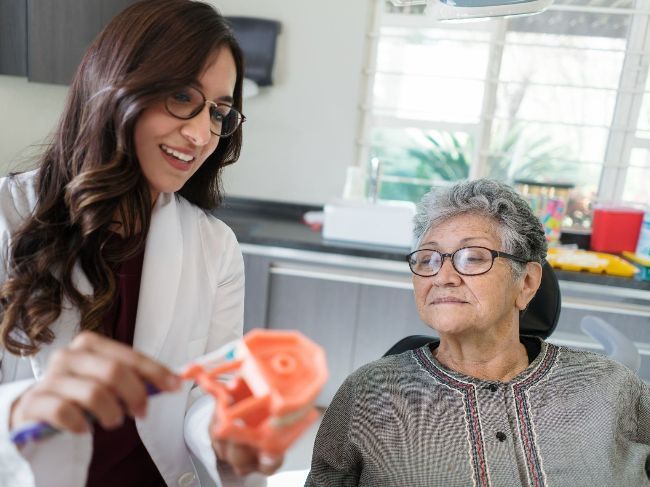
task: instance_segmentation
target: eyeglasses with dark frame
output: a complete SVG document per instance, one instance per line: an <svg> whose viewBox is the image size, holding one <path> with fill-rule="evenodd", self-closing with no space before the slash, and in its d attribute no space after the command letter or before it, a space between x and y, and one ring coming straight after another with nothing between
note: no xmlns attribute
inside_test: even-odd
<svg viewBox="0 0 650 487"><path fill-rule="evenodd" d="M474 276L487 273L493 266L495 258L499 257L510 259L517 262L526 263L531 261L506 253L479 246L469 246L458 249L451 253L444 253L431 249L419 249L407 255L406 259L413 274L423 277L431 277L436 275L441 269L444 262L445 258L449 257L453 267L459 274L466 276Z"/></svg>
<svg viewBox="0 0 650 487"><path fill-rule="evenodd" d="M188 120L196 116L202 111L206 104L209 106L210 120L210 132L220 137L227 137L233 134L237 129L247 118L228 103L218 103L206 99L204 94L195 87L189 86L177 90L168 95L165 100L165 105L166 109L170 115L183 120Z"/></svg>

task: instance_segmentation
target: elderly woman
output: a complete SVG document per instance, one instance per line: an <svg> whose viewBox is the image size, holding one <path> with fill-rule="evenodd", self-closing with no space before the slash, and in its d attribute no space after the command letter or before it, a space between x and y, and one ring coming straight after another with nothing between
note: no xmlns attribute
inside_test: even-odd
<svg viewBox="0 0 650 487"><path fill-rule="evenodd" d="M409 257L416 303L421 319L436 332L440 340L415 350L383 358L358 369L341 386L325 415L317 436L307 486L429 487L434 486L650 486L646 471L650 456L650 389L627 368L602 356L558 346L519 334L519 319L540 284L546 245L543 230L525 201L507 186L491 180L474 180L427 194L420 204L415 224L416 249Z"/></svg>

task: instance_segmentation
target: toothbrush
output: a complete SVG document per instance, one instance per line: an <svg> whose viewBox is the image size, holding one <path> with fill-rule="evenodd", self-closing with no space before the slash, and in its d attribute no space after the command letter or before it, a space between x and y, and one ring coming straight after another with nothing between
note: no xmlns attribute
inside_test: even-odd
<svg viewBox="0 0 650 487"><path fill-rule="evenodd" d="M60 433L61 431L47 422L41 421L26 424L11 431L10 436L11 441L19 448L31 442L38 441ZM240 340L230 342L216 350L192 360L187 364L175 370L182 378L186 371L197 366L205 367L208 366L215 366L236 359L237 355L237 347ZM145 383L146 390L148 396L154 396L161 392L153 384ZM95 418L91 413L87 412L86 417L89 422L94 422Z"/></svg>
<svg viewBox="0 0 650 487"><path fill-rule="evenodd" d="M213 396L215 401L215 415L220 419L211 433L218 438L233 440L256 448L271 455L282 454L318 416L314 403L327 379L328 374L325 353L322 348L297 331L256 329L250 331L241 339L230 342L216 350L191 361L176 371L182 379L193 381L206 392ZM52 436L61 431L44 422L24 426L11 433L11 439L18 446ZM148 396L161 392L151 385L147 384ZM89 422L95 420L88 412Z"/></svg>

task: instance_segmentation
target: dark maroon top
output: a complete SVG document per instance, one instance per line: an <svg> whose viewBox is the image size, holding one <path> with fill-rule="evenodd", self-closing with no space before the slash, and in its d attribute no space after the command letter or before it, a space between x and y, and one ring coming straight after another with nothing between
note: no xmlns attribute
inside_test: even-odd
<svg viewBox="0 0 650 487"><path fill-rule="evenodd" d="M137 433L134 420L126 415L124 424L117 429L105 430L97 423L94 424L93 444L93 454L88 473L87 486L94 487L136 486L149 487L165 487L165 483ZM128 345L133 345L134 332L144 252L140 253L132 258L113 267L117 288L113 305L104 322L105 335Z"/></svg>

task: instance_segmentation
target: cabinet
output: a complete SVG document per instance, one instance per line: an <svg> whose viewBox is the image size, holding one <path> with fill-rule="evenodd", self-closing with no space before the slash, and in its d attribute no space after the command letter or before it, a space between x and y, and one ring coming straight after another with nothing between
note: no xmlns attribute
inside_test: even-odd
<svg viewBox="0 0 650 487"><path fill-rule="evenodd" d="M363 259L284 249L272 249L243 245L246 274L245 332L252 328L297 329L323 347L327 356L330 378L316 403L321 406L327 406L336 391L349 373L363 364L379 358L397 341L407 335L432 332L419 319L414 303L409 277L402 269L396 272L382 269L366 269L363 264L374 259Z"/></svg>
<svg viewBox="0 0 650 487"><path fill-rule="evenodd" d="M331 377L316 403L320 406L327 406L336 391L347 375L360 366L380 357L398 340L412 334L436 334L420 320L415 306L410 273L405 263L282 248L243 244L246 273L245 331L252 328L297 329L323 347L327 356ZM557 328L548 340L553 343L603 353L602 346L580 331L580 321L587 313L603 318L636 343L642 359L639 375L650 382L650 291L564 281L560 281L562 296L562 309Z"/></svg>
<svg viewBox="0 0 650 487"><path fill-rule="evenodd" d="M26 76L27 72L27 0L0 0L0 74L19 76Z"/></svg>
<svg viewBox="0 0 650 487"><path fill-rule="evenodd" d="M113 17L136 0L0 0L0 23L2 47L6 38L10 44L0 48L0 74L27 75L30 81L46 83L69 84L84 53L94 38ZM11 46L16 46L15 52Z"/></svg>
<svg viewBox="0 0 650 487"><path fill-rule="evenodd" d="M342 382L352 369L356 320L356 312L359 290L358 284L329 280L325 278L287 272L288 268L279 267L271 267L270 285L268 290L267 327L271 329L297 329L323 347L327 355L330 379L326 384L319 399L321 405L327 405Z"/></svg>
<svg viewBox="0 0 650 487"><path fill-rule="evenodd" d="M403 338L410 335L422 334L435 336L435 332L420 320L416 307L413 292L410 285L410 276L406 275L404 281L405 287L392 285L387 282L380 282L376 284L367 283L360 286L355 335L355 345L352 370L381 357L390 347Z"/></svg>
<svg viewBox="0 0 650 487"><path fill-rule="evenodd" d="M355 322L355 309L359 290L356 284L327 279L327 269L297 267L293 260L244 253L246 276L244 330L246 332L253 328L286 329L297 329L323 347L327 356L330 377L319 397L317 403L323 406L327 405L342 382L352 369Z"/></svg>

